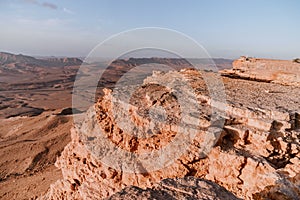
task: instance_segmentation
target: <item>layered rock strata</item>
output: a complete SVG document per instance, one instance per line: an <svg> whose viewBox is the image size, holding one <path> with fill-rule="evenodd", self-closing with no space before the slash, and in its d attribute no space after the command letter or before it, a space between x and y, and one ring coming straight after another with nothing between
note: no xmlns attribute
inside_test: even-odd
<svg viewBox="0 0 300 200"><path fill-rule="evenodd" d="M207 87L208 81L219 77L213 73L189 69L178 72L173 71L166 73L155 72L152 76L145 79L142 86L126 86L113 90L105 90L105 94L87 113L82 123L77 123L72 130L72 141L65 149L56 164L62 171L64 179L57 181L41 199L99 199L106 198L120 191L128 186L138 186L143 192L147 188L157 188L156 184L167 178L181 178L192 176L209 180L224 187L238 197L244 199L299 199L300 193L300 160L299 133L300 123L298 98L300 90L297 86L285 86L275 87L270 83L259 83L251 81L226 78L221 78L225 85L226 99L218 98L223 97L218 84ZM271 92L275 88L280 92ZM274 105L267 99L259 98L270 98ZM257 91L262 93L258 98ZM218 95L211 95L213 91ZM166 156L162 160L160 155ZM218 117L213 118L216 112Z"/></svg>
<svg viewBox="0 0 300 200"><path fill-rule="evenodd" d="M251 58L242 56L241 58L233 62L233 68L229 70L222 71L223 74L228 76L235 77L243 78L252 80L277 83L285 85L300 85L300 63L295 61L279 60L263 59Z"/></svg>

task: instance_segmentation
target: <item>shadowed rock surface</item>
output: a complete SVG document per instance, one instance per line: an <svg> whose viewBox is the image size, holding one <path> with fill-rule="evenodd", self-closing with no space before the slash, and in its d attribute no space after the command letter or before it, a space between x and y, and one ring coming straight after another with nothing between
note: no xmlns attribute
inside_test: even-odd
<svg viewBox="0 0 300 200"><path fill-rule="evenodd" d="M166 179L155 185L151 188L143 189L133 186L127 187L115 194L106 199L109 200L119 200L123 199L134 200L144 200L148 199L165 200L177 200L175 199L190 200L238 200L238 198L224 188L213 182L202 179L198 179L193 177L187 177L180 179Z"/></svg>

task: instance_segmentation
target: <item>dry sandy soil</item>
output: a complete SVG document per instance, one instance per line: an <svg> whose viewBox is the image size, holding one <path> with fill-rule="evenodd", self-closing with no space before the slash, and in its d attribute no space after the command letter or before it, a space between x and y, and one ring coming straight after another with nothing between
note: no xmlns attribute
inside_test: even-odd
<svg viewBox="0 0 300 200"><path fill-rule="evenodd" d="M0 58L0 123L0 195L1 199L28 199L37 197L47 189L51 183L61 177L61 172L53 165L57 157L70 140L70 135L69 131L72 124L72 118L70 112L59 114L63 108L71 107L71 90L74 77L78 68L78 62L76 66L68 65L73 63L64 63L67 65L54 61L42 61L31 57L1 53Z"/></svg>
<svg viewBox="0 0 300 200"><path fill-rule="evenodd" d="M4 199L29 199L38 196L48 188L51 183L61 177L61 172L54 167L54 163L67 143L70 141L70 136L69 132L72 122L71 116L61 115L56 115L51 112L45 112L36 117L17 117L1 120L0 131L1 131L0 150L1 163L0 164L0 196Z"/></svg>
<svg viewBox="0 0 300 200"><path fill-rule="evenodd" d="M0 174L0 199L35 199L46 193L50 185L63 178L61 171L54 164L60 155L64 155L63 150L71 140L70 130L73 124L72 103L73 86L81 61L77 59L54 59L42 60L26 56L0 53ZM234 79L230 77L222 77L225 88L228 103L236 108L244 108L252 112L263 110L271 110L284 113L291 113L299 110L299 102L298 97L300 93L299 87L294 85L282 85L268 82L260 82L243 79ZM102 88L114 88L116 82L130 80L139 82L152 73L153 68L148 65L152 63L167 65L176 70L192 67L183 59L142 58L136 59L132 58L127 60L116 60L107 67L105 63L85 64L86 68L80 71L80 77L92 74L96 75L101 72L102 76L98 82L97 97L93 100L96 102L98 96L102 95ZM219 69L231 68L231 60L217 59L215 61ZM205 93L205 84L200 84L191 77L191 82L200 93ZM142 64L148 66L147 70L135 67ZM129 71L133 72L124 79L123 75ZM83 96L90 92L87 86L87 90L82 92ZM205 67L209 66L205 61L201 61ZM268 161L274 166L279 163ZM283 162L284 166L291 163ZM300 126L298 120L296 126ZM77 110L76 114L81 112Z"/></svg>
<svg viewBox="0 0 300 200"><path fill-rule="evenodd" d="M0 161L0 199L34 199L46 192L50 185L62 177L61 171L54 166L56 159L70 141L70 129L72 125L72 117L70 109L72 106L72 93L73 85L77 71L81 63L78 59L54 59L42 60L27 56L0 53ZM102 78L99 82L99 93L103 87L113 87L114 83L121 77L121 75L139 63L148 63L154 61L147 59L135 59L125 62L123 60L114 62L105 72ZM231 64L230 60L220 59L216 61L219 68L230 68ZM181 64L180 68L190 67L178 59L175 66ZM166 64L171 64L175 61L167 60L154 60ZM92 70L85 73L97 73Z"/></svg>

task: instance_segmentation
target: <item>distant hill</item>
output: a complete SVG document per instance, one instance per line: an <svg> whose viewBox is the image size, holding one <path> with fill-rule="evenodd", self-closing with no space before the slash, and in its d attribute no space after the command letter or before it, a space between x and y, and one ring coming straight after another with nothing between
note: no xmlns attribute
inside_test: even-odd
<svg viewBox="0 0 300 200"><path fill-rule="evenodd" d="M76 75L76 73L82 62L79 58L37 58L20 54L18 55L4 52L0 52L0 90L22 89L35 88L43 88L47 85L54 87L55 84L61 84L61 83L73 81Z"/></svg>
<svg viewBox="0 0 300 200"><path fill-rule="evenodd" d="M217 58L207 59L209 58L195 59L173 58L157 58L139 58L119 59L115 60L112 65L132 66L136 66L141 64L158 63L165 64L171 66L176 66L177 68L192 67L188 61L192 61L194 64L198 64L202 66L206 66L211 64L212 60L218 68L221 69L231 68L233 60L229 59ZM70 57L61 58L55 57L37 58L30 56L19 54L18 55L10 53L4 52L0 52L0 65L15 64L20 64L29 66L46 67L74 66L82 65L83 61L78 58L68 58Z"/></svg>
<svg viewBox="0 0 300 200"><path fill-rule="evenodd" d="M162 58L154 57L152 58L138 58L120 59L116 60L111 63L111 66L126 66L130 68L134 66L136 66L146 64L156 63L163 64L178 70L183 68L198 67L205 69L209 69L211 66L213 69L213 64L220 70L224 69L228 69L232 68L232 64L233 60L229 59L217 58L200 58L198 59L194 58L190 59L178 58ZM197 66L192 66L192 65L196 65Z"/></svg>
<svg viewBox="0 0 300 200"><path fill-rule="evenodd" d="M77 58L52 58L38 59L33 57L20 54L18 55L5 52L0 52L0 65L15 64L20 64L29 66L48 67L53 67L68 66L81 65L83 61Z"/></svg>

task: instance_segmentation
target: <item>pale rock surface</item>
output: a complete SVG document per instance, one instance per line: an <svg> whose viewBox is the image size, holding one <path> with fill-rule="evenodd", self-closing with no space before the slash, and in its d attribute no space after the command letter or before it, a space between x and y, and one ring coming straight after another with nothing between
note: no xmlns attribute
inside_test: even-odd
<svg viewBox="0 0 300 200"><path fill-rule="evenodd" d="M65 149L56 164L62 171L64 178L53 184L45 195L39 199L99 199L106 198L125 189L111 199L118 198L127 192L130 198L139 194L144 195L153 195L152 190L158 190L163 189L165 183L186 188L179 195L184 195L190 190L201 193L202 188L185 187L191 183L196 184L196 180L185 182L181 179L164 181L157 185L162 180L168 178L181 178L192 176L209 180L215 182L242 199L299 199L300 193L300 176L299 117L297 103L298 89L293 90L295 98L291 95L289 103L279 102L275 108L267 102L259 101L252 101L246 106L243 100L227 97L227 103L221 102L215 104L221 115L217 121L211 122L210 117L212 113L211 105L214 103L205 87L204 81L196 70L183 70L179 72L156 73L144 80L144 85L134 90L133 94L127 93L122 89L115 93L109 90L105 90L105 95L87 113L84 121L72 129L72 141ZM178 131L180 127L190 131L186 134L193 134L193 130L197 130L195 136L189 141L187 150L178 152L175 147L174 157L169 155L162 163L158 162L136 162L138 157L123 157L116 153L128 152L132 155L140 155L144 153L152 153L167 147L178 135L185 139ZM171 80L185 80L194 89L194 93L188 93L180 100L186 103L193 102L187 113L192 113L187 120L179 123L183 111L178 99L170 87L165 87ZM229 94L238 88L238 84L233 84L225 77L225 84L226 90ZM247 84L255 90L270 87L267 85L259 86L241 80L240 84ZM156 112L151 116L152 108L158 109L163 106L165 113ZM220 187L203 180L204 187ZM135 126L128 124L123 119L128 117ZM154 117L164 119L165 123L159 123ZM268 94L272 98L277 97L277 93ZM292 112L283 112L288 109L297 108ZM128 189L128 186L136 186L140 188ZM290 90L289 86L284 86L283 90ZM241 95L253 95L244 91ZM209 72L206 77L216 75ZM112 149L110 145L116 146L118 150ZM174 81L175 86L181 85ZM192 124L198 120L199 124Z"/></svg>
<svg viewBox="0 0 300 200"><path fill-rule="evenodd" d="M233 64L233 69L227 70L227 69L222 71L223 74L233 77L238 77L253 80L278 83L285 85L300 85L300 63L292 61L284 60L277 60L265 59L251 58L243 56L239 59L234 61Z"/></svg>

